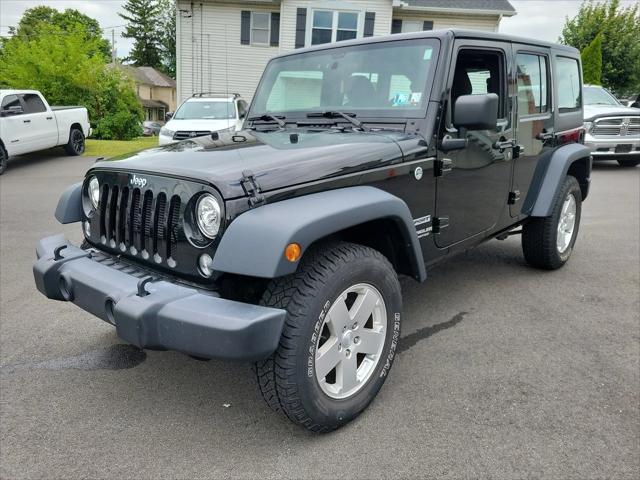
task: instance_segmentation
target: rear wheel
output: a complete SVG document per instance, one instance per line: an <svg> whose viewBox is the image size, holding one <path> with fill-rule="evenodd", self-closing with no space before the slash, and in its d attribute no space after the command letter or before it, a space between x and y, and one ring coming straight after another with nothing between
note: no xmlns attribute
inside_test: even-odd
<svg viewBox="0 0 640 480"><path fill-rule="evenodd" d="M327 247L308 251L296 274L272 281L262 299L262 304L285 309L288 313L278 349L270 358L256 364L257 379L262 395L271 408L284 414L292 421L313 431L323 432L332 430L350 421L362 412L375 397L385 381L394 358L400 331L401 293L396 273L385 257L373 249L349 243L338 243Z"/></svg>
<svg viewBox="0 0 640 480"><path fill-rule="evenodd" d="M85 137L82 131L77 128L73 128L70 133L69 140L65 147L67 154L73 156L78 156L83 154L85 150Z"/></svg>
<svg viewBox="0 0 640 480"><path fill-rule="evenodd" d="M582 194L577 180L572 176L567 176L562 185L553 206L551 215L543 218L533 218L523 227L522 240L523 253L527 262L534 267L546 269L557 269L564 265L570 257L577 237L581 215L581 208Z"/></svg>
<svg viewBox="0 0 640 480"><path fill-rule="evenodd" d="M8 161L8 155L6 151L2 145L0 143L0 175L3 174L6 168Z"/></svg>
<svg viewBox="0 0 640 480"><path fill-rule="evenodd" d="M618 159L617 161L621 167L634 167L640 164L640 159Z"/></svg>

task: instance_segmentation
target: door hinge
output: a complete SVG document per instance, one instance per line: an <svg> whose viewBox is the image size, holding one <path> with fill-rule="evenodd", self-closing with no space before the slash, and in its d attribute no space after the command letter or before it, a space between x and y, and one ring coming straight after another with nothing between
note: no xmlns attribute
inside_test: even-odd
<svg viewBox="0 0 640 480"><path fill-rule="evenodd" d="M250 207L252 208L260 206L266 203L266 199L262 193L259 185L255 178L255 176L253 172L249 170L242 171L242 178L240 182L243 189L247 195L249 200Z"/></svg>
<svg viewBox="0 0 640 480"><path fill-rule="evenodd" d="M516 190L514 191L509 192L508 197L508 202L509 206L514 204L520 200L520 191Z"/></svg>
<svg viewBox="0 0 640 480"><path fill-rule="evenodd" d="M453 169L453 161L447 158L443 158L435 161L435 176L442 176L449 172Z"/></svg>
<svg viewBox="0 0 640 480"><path fill-rule="evenodd" d="M433 226L433 230L434 234L442 233L441 232L441 230L449 226L449 217L447 216L444 216L440 217L435 217L432 224Z"/></svg>

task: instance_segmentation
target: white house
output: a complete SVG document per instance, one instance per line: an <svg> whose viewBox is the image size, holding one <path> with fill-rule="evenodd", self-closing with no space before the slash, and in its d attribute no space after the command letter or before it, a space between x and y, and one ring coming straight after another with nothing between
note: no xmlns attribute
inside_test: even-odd
<svg viewBox="0 0 640 480"><path fill-rule="evenodd" d="M512 16L517 13L508 0L258 0L249 1L209 0L193 1L177 0L177 73L178 95L181 100L198 92L238 93L250 101L266 63L275 55L295 49L323 43L377 35L454 27L480 30L497 31L502 16Z"/></svg>

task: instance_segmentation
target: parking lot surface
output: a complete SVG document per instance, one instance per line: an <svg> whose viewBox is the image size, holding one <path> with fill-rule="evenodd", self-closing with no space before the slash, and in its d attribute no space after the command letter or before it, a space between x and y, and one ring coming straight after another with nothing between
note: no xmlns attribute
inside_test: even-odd
<svg viewBox="0 0 640 480"><path fill-rule="evenodd" d="M80 180L93 159L63 157L48 153L13 159L0 181L0 478L394 478L552 478L557 479L640 478L640 168L623 169L612 163L595 166L574 256L563 269L553 272L535 271L524 264L518 236L491 242L434 268L423 285L403 280L405 307L402 343L392 373L374 403L355 421L332 434L316 435L299 429L270 411L258 395L250 365L219 362L201 362L173 352L143 352L122 344L113 328L68 303L49 301L36 291L31 270L37 239L60 231L76 242L82 238L78 225L60 226L52 216L58 197L66 186Z"/></svg>

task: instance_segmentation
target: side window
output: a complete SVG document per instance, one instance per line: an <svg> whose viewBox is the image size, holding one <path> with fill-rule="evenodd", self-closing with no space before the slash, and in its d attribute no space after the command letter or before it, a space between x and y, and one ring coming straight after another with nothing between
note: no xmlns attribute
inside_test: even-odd
<svg viewBox="0 0 640 480"><path fill-rule="evenodd" d="M271 13L251 12L251 44L258 45L270 45L270 33Z"/></svg>
<svg viewBox="0 0 640 480"><path fill-rule="evenodd" d="M572 58L557 56L555 63L556 67L557 89L557 94L558 108L560 113L574 111L580 109L582 105L582 94L580 69L578 61Z"/></svg>
<svg viewBox="0 0 640 480"><path fill-rule="evenodd" d="M539 55L519 53L516 57L517 69L517 86L518 108L518 116L524 116L534 114L544 113L549 110L548 103L548 62L547 57Z"/></svg>
<svg viewBox="0 0 640 480"><path fill-rule="evenodd" d="M505 118L505 110L506 86L504 68L504 53L496 51L487 51L471 49L463 49L458 52L451 91L451 105L455 105L457 98L463 95L477 95L491 93L497 94L500 100L499 117Z"/></svg>
<svg viewBox="0 0 640 480"><path fill-rule="evenodd" d="M17 107L23 108L17 95L7 95L2 101L1 105L0 110L4 112L6 111L8 112ZM12 112L13 115L18 114L23 112L17 112L14 110L15 113Z"/></svg>
<svg viewBox="0 0 640 480"><path fill-rule="evenodd" d="M25 113L29 114L34 113L38 113L45 112L46 108L44 104L39 96L35 94L25 94L22 96L25 106Z"/></svg>

